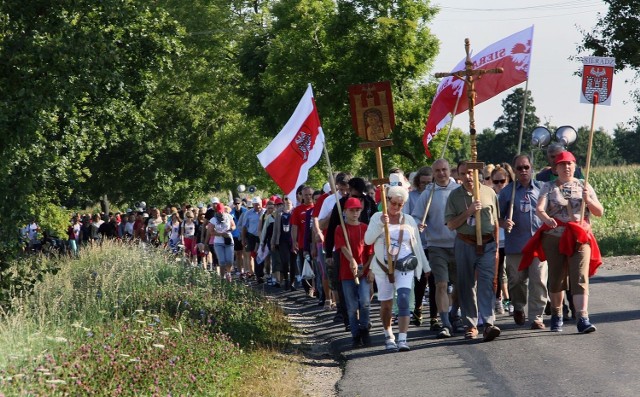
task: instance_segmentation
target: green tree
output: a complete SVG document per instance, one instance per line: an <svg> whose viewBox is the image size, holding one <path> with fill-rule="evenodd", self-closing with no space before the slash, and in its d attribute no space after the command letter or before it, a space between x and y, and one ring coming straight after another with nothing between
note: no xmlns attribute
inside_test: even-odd
<svg viewBox="0 0 640 397"><path fill-rule="evenodd" d="M163 11L129 0L107 0L99 2L84 0L39 1L27 3L15 0L7 0L0 3L0 90L3 94L0 103L0 128L3 132L3 142L0 149L0 234L2 267L6 267L5 259L16 249L17 229L38 208L48 203L58 205L68 199L74 190L91 176L91 171L86 165L113 142L124 140L152 126L145 104L156 88L155 76L172 68L172 61L182 48L177 39L182 34L178 25Z"/></svg>
<svg viewBox="0 0 640 397"><path fill-rule="evenodd" d="M522 110L525 92L523 88L517 88L502 101L503 113L494 123L494 130L486 129L478 137L478 158L483 161L487 162L496 163L506 162L510 163L518 151L518 145L520 125L522 117ZM539 119L535 114L536 109L533 103L533 99L529 90L523 127L523 131L521 152L528 152L531 140L531 132L539 123Z"/></svg>
<svg viewBox="0 0 640 397"><path fill-rule="evenodd" d="M375 174L373 153L357 150L359 139L352 129L348 102L347 87L354 84L391 80L396 114L396 127L392 135L395 145L389 150L385 150L385 169L392 165L410 170L425 162L421 140L422 132L428 109L428 96L434 92L434 87L422 88L420 82L437 51L437 41L430 33L427 24L437 11L425 1L372 1L368 0L341 1L284 0L273 4L263 34L244 38L241 54L256 53L258 59L246 56L240 58L240 67L247 83L245 91L250 92L248 111L262 116L263 133L271 137L284 125L308 83L312 83L329 150L336 169L344 169L364 175Z"/></svg>
<svg viewBox="0 0 640 397"><path fill-rule="evenodd" d="M617 148L618 152L625 163L632 164L640 164L640 126L637 126L634 131L626 128L619 124L614 131L614 143Z"/></svg>
<svg viewBox="0 0 640 397"><path fill-rule="evenodd" d="M588 52L598 56L607 56L616 57L616 69L629 68L636 71L636 79L640 73L640 43L637 39L640 35L640 3L635 0L604 0L609 6L607 13L599 16L596 26L590 31L582 31L583 40L578 49L579 53ZM635 90L634 94L637 107L640 111L640 90ZM636 117L636 122L640 121Z"/></svg>

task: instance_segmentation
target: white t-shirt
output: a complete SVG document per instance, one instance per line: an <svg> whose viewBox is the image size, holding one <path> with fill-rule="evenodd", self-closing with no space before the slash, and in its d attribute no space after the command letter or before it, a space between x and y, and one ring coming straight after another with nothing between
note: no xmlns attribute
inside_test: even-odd
<svg viewBox="0 0 640 397"><path fill-rule="evenodd" d="M185 238L193 238L195 235L195 230L196 226L194 222L189 223L185 221L183 224L183 234Z"/></svg>
<svg viewBox="0 0 640 397"><path fill-rule="evenodd" d="M219 233L225 233L225 236L214 236L214 243L224 243L224 237L230 238L232 237L232 233L230 229L231 227L231 222L232 218L230 214L223 213L222 221L218 221L218 219L214 216L210 221L215 231Z"/></svg>
<svg viewBox="0 0 640 397"><path fill-rule="evenodd" d="M334 207L336 203L336 196L333 192L332 194L328 195L323 202L322 206L319 213L318 218L320 220L324 219L330 216ZM339 192L340 197L342 198L342 196Z"/></svg>

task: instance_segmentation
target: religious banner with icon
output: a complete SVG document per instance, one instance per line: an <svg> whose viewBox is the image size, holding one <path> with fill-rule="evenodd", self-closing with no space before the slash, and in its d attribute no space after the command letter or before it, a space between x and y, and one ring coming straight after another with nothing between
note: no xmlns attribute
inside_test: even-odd
<svg viewBox="0 0 640 397"><path fill-rule="evenodd" d="M395 126L395 122L392 99L391 85L389 81L384 82L370 83L350 86L348 90L349 94L350 103L353 127L357 134L365 140L374 142L383 140L388 138Z"/></svg>
<svg viewBox="0 0 640 397"><path fill-rule="evenodd" d="M598 99L596 104L603 105L611 105L611 96L613 77L615 65L615 58L611 57L600 57L588 56L582 58L583 64L582 81L581 98L580 102L594 104L594 97Z"/></svg>

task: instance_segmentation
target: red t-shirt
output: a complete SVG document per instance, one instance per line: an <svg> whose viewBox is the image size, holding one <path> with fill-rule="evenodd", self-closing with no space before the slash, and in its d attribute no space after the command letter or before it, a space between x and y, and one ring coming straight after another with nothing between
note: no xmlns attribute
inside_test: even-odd
<svg viewBox="0 0 640 397"><path fill-rule="evenodd" d="M366 264L373 251L372 246L364 244L364 236L368 226L361 222L358 226L354 225L345 224L351 248L352 254L357 263L362 265ZM341 248L346 246L342 227L338 226L335 230L334 240L335 238L335 249L340 252L340 259L339 280L353 280L354 276L351 270L350 264L346 257L341 253ZM368 269L364 273L365 277L368 273Z"/></svg>
<svg viewBox="0 0 640 397"><path fill-rule="evenodd" d="M296 225L297 227L297 241L299 249L302 250L304 246L304 238L306 219L306 211L315 206L312 204L300 204L292 210L291 222L291 226Z"/></svg>

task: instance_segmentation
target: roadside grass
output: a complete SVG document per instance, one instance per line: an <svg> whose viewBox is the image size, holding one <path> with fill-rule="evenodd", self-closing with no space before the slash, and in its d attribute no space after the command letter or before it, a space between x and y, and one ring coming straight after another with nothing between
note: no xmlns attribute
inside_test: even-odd
<svg viewBox="0 0 640 397"><path fill-rule="evenodd" d="M104 247L85 249L78 260L63 259L56 265L59 269L56 274L48 274L34 286L32 295L25 296L18 290L14 295L10 312L2 314L0 321L0 395L182 395L223 396L236 395L293 396L300 395L296 380L299 364L276 353L288 346L292 329L279 308L245 286L227 282L155 250L106 243Z"/></svg>
<svg viewBox="0 0 640 397"><path fill-rule="evenodd" d="M640 254L640 201L640 165L633 165L629 166L619 166L597 167L590 170L589 183L592 184L605 211L603 218L592 217L593 229L603 256L636 255Z"/></svg>

